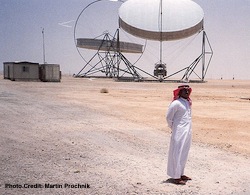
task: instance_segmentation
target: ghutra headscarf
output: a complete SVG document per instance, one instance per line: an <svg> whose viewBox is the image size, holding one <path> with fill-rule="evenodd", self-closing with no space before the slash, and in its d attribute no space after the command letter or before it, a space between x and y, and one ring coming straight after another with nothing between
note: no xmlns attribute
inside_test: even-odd
<svg viewBox="0 0 250 195"><path fill-rule="evenodd" d="M173 101L179 98L179 94L181 90L185 88L186 89L189 91L189 95L190 97L191 91L192 93L192 88L189 87L189 85L179 85L181 86L177 86L179 87L173 91L173 96L174 94ZM189 101L190 105L192 105L192 100L188 96L187 100Z"/></svg>

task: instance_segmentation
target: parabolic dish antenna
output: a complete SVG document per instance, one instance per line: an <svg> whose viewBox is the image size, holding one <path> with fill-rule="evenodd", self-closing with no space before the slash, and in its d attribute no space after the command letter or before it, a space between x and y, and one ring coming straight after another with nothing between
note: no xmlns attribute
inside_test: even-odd
<svg viewBox="0 0 250 195"><path fill-rule="evenodd" d="M130 34L141 38L160 42L160 53L159 62L156 63L153 77L161 81L166 79L180 72L185 71L185 72L181 80L188 81L191 74L193 73L199 77L203 82L213 53L211 47L204 30L204 13L202 8L197 4L191 0L129 0L123 3L119 9L119 26L124 30ZM187 38L193 35L201 33L199 32L203 31L202 46L202 53L188 66L172 74L167 75L166 65L163 61L163 41L172 41ZM202 64L202 73L201 77L194 71L201 60ZM206 60L205 55L211 55L206 67ZM207 41L210 50L208 52L205 44Z"/></svg>
<svg viewBox="0 0 250 195"><path fill-rule="evenodd" d="M194 2L190 0L129 0L122 4L119 10L119 26L129 33L135 36L146 39L155 40L165 41L176 40L189 37L195 34L203 29L203 23L204 13L202 9L199 5Z"/></svg>
<svg viewBox="0 0 250 195"><path fill-rule="evenodd" d="M122 36L118 28L118 9L124 1L122 0L94 0L82 9L76 20L74 30L74 39L76 48L79 54L86 64L83 67L76 75L74 74L75 77L83 77L94 76L101 77L104 73L106 77L114 78L127 77L132 77L139 81L142 77L135 68L134 64L139 60L142 55L144 50L143 45L130 40L130 38L136 39L132 36L128 36L125 32L126 37ZM136 61L132 64L123 53L130 54L140 54L140 57L133 57ZM109 31L114 33L114 35L110 35ZM79 49L80 48L84 50L81 53ZM84 56L81 54L84 53Z"/></svg>

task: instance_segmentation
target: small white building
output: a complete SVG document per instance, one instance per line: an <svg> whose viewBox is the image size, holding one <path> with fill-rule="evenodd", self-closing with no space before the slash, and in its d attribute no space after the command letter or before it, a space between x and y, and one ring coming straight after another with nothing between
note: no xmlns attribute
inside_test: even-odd
<svg viewBox="0 0 250 195"><path fill-rule="evenodd" d="M61 76L60 65L56 64L41 64L40 67L40 80L46 82L60 82L61 78Z"/></svg>
<svg viewBox="0 0 250 195"><path fill-rule="evenodd" d="M5 62L3 63L4 67L4 79L9 79L13 81L20 80L26 80L39 81L39 63L35 63L23 61L24 62Z"/></svg>

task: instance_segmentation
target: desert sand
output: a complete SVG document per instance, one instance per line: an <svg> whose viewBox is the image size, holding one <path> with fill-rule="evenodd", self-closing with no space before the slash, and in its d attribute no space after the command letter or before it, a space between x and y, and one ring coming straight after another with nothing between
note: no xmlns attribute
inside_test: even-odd
<svg viewBox="0 0 250 195"><path fill-rule="evenodd" d="M193 180L187 182L186 186L178 186L171 183L166 173L168 146L171 132L166 123L165 118L166 110L172 99L172 91L177 87L178 83L117 82L111 79L81 78L77 79L69 76L63 76L61 83L29 82L13 82L8 80L0 79L0 116L1 120L0 133L0 151L1 155L0 168L0 194L117 194L219 194L250 194L250 99L250 81L228 80L210 80L205 83L189 83L193 90L192 94L193 140L185 172ZM101 89L106 89L108 93L101 93Z"/></svg>

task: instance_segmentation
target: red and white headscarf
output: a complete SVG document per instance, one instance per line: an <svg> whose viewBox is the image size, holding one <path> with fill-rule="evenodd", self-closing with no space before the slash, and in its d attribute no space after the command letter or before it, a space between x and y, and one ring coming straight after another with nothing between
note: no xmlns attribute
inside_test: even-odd
<svg viewBox="0 0 250 195"><path fill-rule="evenodd" d="M174 94L173 101L179 98L180 97L179 94L181 90L185 88L189 90L189 95L190 97L191 92L192 92L192 88L189 87L189 85L179 85L181 86L177 86L179 87L173 91L173 96ZM187 99L189 102L191 106L192 104L192 100L191 100L189 96L188 98Z"/></svg>

